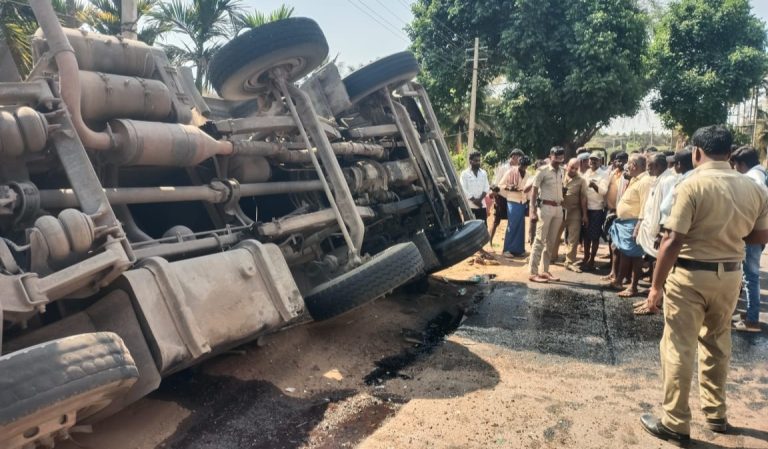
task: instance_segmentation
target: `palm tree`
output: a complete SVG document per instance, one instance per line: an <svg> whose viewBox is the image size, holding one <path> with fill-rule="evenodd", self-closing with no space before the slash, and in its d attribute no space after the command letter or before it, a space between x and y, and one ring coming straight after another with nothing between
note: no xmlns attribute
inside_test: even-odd
<svg viewBox="0 0 768 449"><path fill-rule="evenodd" d="M292 16L294 11L294 7L289 7L283 3L280 7L268 13L263 13L254 9L254 12L241 14L237 19L238 28L238 32L244 29L253 29L268 23L281 20L286 19Z"/></svg>
<svg viewBox="0 0 768 449"><path fill-rule="evenodd" d="M30 38L34 33L38 25L30 7L22 2L0 1L0 39L4 39L22 77L29 73L33 64L30 43ZM79 0L52 0L54 9L62 22L64 26L76 28L83 24L82 15L84 4Z"/></svg>
<svg viewBox="0 0 768 449"><path fill-rule="evenodd" d="M455 108L448 118L445 129L447 135L456 137L455 144L455 150L457 154L461 154L464 141L467 135L469 129L470 109L470 105L468 101L464 101ZM478 114L475 121L475 132L495 136L497 131Z"/></svg>
<svg viewBox="0 0 768 449"><path fill-rule="evenodd" d="M168 2L160 2L156 10L150 13L155 25L168 25L173 33L177 34L182 39L179 44L169 43L161 45L173 63L178 64L190 63L196 68L196 76L195 83L198 90L202 91L206 78L209 63L212 57L221 46L223 40L231 37L235 31L233 26L241 12L239 0L193 0L189 2L178 0L173 0Z"/></svg>
<svg viewBox="0 0 768 449"><path fill-rule="evenodd" d="M85 23L94 31L102 34L111 35L117 35L121 33L121 0L89 0L89 3L81 15ZM159 36L166 32L170 31L171 25L152 21L142 21L137 34L137 39L151 46ZM139 0L137 6L137 18L148 17L161 0Z"/></svg>

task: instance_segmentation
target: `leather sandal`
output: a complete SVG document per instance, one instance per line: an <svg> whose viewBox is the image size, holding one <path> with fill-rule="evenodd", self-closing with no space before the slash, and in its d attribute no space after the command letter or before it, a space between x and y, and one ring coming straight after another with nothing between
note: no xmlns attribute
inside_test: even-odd
<svg viewBox="0 0 768 449"><path fill-rule="evenodd" d="M652 315L658 314L660 312L651 311L647 306L643 305L639 307L638 307L633 310L633 314L637 316L641 316Z"/></svg>
<svg viewBox="0 0 768 449"><path fill-rule="evenodd" d="M549 279L546 277L539 275L533 275L529 277L529 281L536 283L548 283Z"/></svg>

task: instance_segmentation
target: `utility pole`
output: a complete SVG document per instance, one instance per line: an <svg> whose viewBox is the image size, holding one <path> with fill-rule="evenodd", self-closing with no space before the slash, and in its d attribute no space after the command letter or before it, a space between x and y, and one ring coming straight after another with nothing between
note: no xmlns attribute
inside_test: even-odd
<svg viewBox="0 0 768 449"><path fill-rule="evenodd" d="M757 138L757 125L759 109L759 85L755 87L754 104L754 115L753 119L752 140L752 146L755 147Z"/></svg>
<svg viewBox="0 0 768 449"><path fill-rule="evenodd" d="M474 43L473 67L472 76L471 94L470 113L469 122L467 160L469 160L469 153L473 152L474 144L474 137L476 122L475 124L477 87L477 81L479 61L479 38L476 36Z"/></svg>
<svg viewBox="0 0 768 449"><path fill-rule="evenodd" d="M121 34L124 38L137 40L137 23L138 19L137 0L121 0Z"/></svg>

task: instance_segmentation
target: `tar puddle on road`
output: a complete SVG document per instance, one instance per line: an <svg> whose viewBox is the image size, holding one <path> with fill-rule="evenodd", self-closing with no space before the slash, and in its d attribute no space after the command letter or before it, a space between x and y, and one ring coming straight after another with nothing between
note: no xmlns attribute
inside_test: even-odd
<svg viewBox="0 0 768 449"><path fill-rule="evenodd" d="M597 363L612 365L658 357L658 343L663 327L662 316L634 317L630 303L610 293L578 288L532 289L518 283L497 283L487 292L477 292L473 306L466 313L457 305L444 307L420 330L403 329L403 337L414 345L395 355L371 362L375 368L362 378L358 388L316 392L308 397L291 397L267 381L244 381L224 376L210 376L197 371L185 371L164 380L159 390L151 395L155 399L177 402L191 412L174 434L158 447L164 449L291 449L303 447L318 449L353 447L375 431L411 397L387 396L366 386L378 386L391 379L411 379L404 372L406 368L425 359L439 348L443 362L440 369L451 371L457 366L474 374L475 388L490 388L500 379L492 367L486 366L461 345L443 342L446 336L453 334L479 342L494 344L512 349L559 355ZM768 338L734 335L734 361L764 359ZM572 424L565 420L546 430L545 437L549 439ZM430 393L431 397L450 396L462 393L447 386Z"/></svg>
<svg viewBox="0 0 768 449"><path fill-rule="evenodd" d="M514 350L524 350L573 358L595 363L618 365L637 360L656 360L658 356L658 346L663 330L663 319L662 315L648 316L634 316L630 302L638 300L621 298L611 292L582 288L530 288L520 283L499 283L478 309L477 313L467 319L456 331L456 335L469 338L476 341L498 345ZM768 341L764 336L733 334L733 359L735 363L764 358L765 348Z"/></svg>
<svg viewBox="0 0 768 449"><path fill-rule="evenodd" d="M387 380L395 378L410 379L407 375L401 373L400 371L416 362L420 358L426 356L451 333L457 329L463 317L463 313L460 309L452 312L444 311L429 321L424 330L419 334L415 340L420 342L396 355L387 357L375 362L376 368L364 377L365 385L375 385L380 384Z"/></svg>
<svg viewBox="0 0 768 449"><path fill-rule="evenodd" d="M152 394L153 399L177 402L192 413L184 420L175 433L160 445L160 449L285 449L309 446L318 449L329 449L341 447L352 447L374 432L382 422L394 414L409 399L382 394L359 394L366 389L327 390L302 399L289 396L269 382L255 380L245 381L226 376L210 376L195 370L187 370L165 379L159 390ZM421 331L416 332L422 341L399 354L374 362L376 368L363 379L366 385L380 384L395 377L407 378L399 372L428 354L459 326L464 313L459 307L451 307L432 318ZM354 412L345 413L345 408ZM333 415L341 416L337 421Z"/></svg>
<svg viewBox="0 0 768 449"><path fill-rule="evenodd" d="M341 390L324 392L308 398L298 398L287 396L279 389L270 383L261 381L243 381L232 377L214 376L185 371L166 379L159 390L152 395L154 399L174 401L191 411L191 415L180 425L176 433L158 447L165 449L212 449L235 448L272 449L295 448L307 441L310 433L322 419L328 407L355 394L355 390Z"/></svg>

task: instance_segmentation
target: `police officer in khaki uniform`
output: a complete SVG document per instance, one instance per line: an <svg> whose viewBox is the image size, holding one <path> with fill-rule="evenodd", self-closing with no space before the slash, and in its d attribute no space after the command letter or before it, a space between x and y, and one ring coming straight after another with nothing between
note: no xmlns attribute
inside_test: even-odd
<svg viewBox="0 0 768 449"><path fill-rule="evenodd" d="M564 197L563 204L565 211L565 217L564 222L560 229L554 250L555 258L557 257L557 250L565 228L567 236L566 242L567 244L567 251L565 259L565 268L570 271L578 272L582 271L577 262L577 253L581 235L582 226L586 226L588 221L587 216L587 181L580 175L581 160L577 158L572 158L567 165L566 175L564 181Z"/></svg>
<svg viewBox="0 0 768 449"><path fill-rule="evenodd" d="M717 125L701 128L692 135L694 172L676 187L674 204L663 226L667 231L661 243L651 289L646 304L651 311L657 310L664 296L665 327L660 345L660 354L664 394L661 418L648 414L641 416L641 423L645 430L659 438L682 444L689 442L691 413L688 402L697 347L701 406L709 429L716 432L727 432L725 394L731 351L731 316L736 304L742 276L741 262L744 257L745 243L763 244L768 242L768 196L752 180L732 170L728 162L733 137L726 127Z"/></svg>
<svg viewBox="0 0 768 449"><path fill-rule="evenodd" d="M561 167L564 160L565 150L561 147L553 147L550 151L550 160L549 164L539 169L534 177L531 198L530 217L531 221L537 220L535 240L532 247L529 267L530 273L529 280L533 282L547 282L551 280L555 281L560 280L549 273L550 257L550 243L557 239L557 235L563 220L563 171ZM542 271L539 275L539 266L540 262L542 266Z"/></svg>

